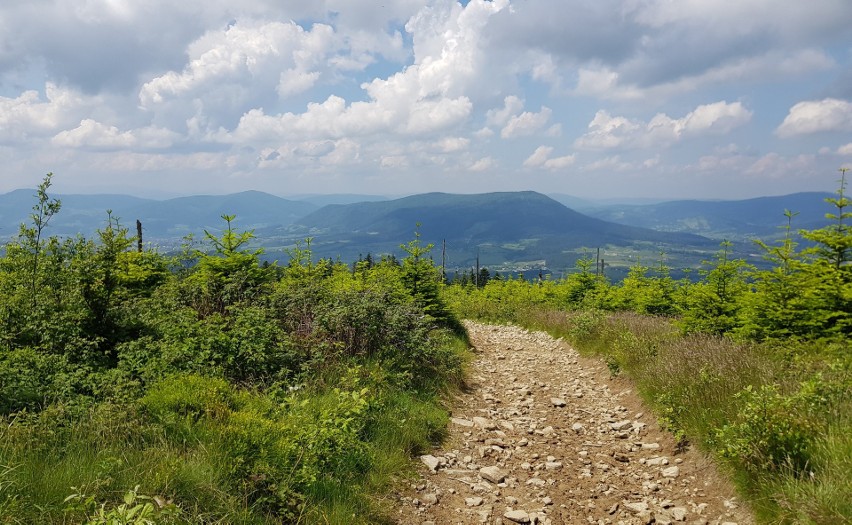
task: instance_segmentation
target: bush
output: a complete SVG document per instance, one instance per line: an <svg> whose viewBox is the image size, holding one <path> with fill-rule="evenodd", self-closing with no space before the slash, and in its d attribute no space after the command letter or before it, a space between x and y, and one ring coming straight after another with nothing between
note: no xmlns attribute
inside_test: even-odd
<svg viewBox="0 0 852 525"><path fill-rule="evenodd" d="M724 426L716 432L715 439L718 443L721 456L736 461L751 473L788 469L798 476L803 474L811 469L811 447L819 435L825 431L825 426L816 415L825 412L831 396L827 391L827 385L819 380L812 380L803 384L799 390L790 395L780 394L777 385L764 385L759 388L747 387L734 396L739 402L739 414L737 422Z"/></svg>

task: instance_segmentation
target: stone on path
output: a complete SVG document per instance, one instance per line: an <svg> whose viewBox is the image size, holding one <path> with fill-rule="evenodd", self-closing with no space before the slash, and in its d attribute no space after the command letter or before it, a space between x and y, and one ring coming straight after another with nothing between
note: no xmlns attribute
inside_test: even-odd
<svg viewBox="0 0 852 525"><path fill-rule="evenodd" d="M526 511L520 510L512 510L504 513L505 518L512 521L516 523L520 523L525 524L531 522L529 515Z"/></svg>
<svg viewBox="0 0 852 525"><path fill-rule="evenodd" d="M505 478L505 474L498 467L494 466L480 468L479 473L482 478L493 483L501 483Z"/></svg>
<svg viewBox="0 0 852 525"><path fill-rule="evenodd" d="M433 472L436 472L441 463L440 459L430 454L431 455L424 455L420 457L421 461Z"/></svg>
<svg viewBox="0 0 852 525"><path fill-rule="evenodd" d="M562 407L566 406L566 402L564 399L558 398L551 398L550 401L553 406L558 407Z"/></svg>
<svg viewBox="0 0 852 525"><path fill-rule="evenodd" d="M662 476L668 478L677 478L679 474L679 467L677 466L673 466L662 470Z"/></svg>
<svg viewBox="0 0 852 525"><path fill-rule="evenodd" d="M474 424L484 430L495 430L499 427L492 421L486 418L480 417L473 417L472 420Z"/></svg>
<svg viewBox="0 0 852 525"><path fill-rule="evenodd" d="M644 502L636 502L624 503L624 507L638 514L639 513L647 512L649 509L648 503Z"/></svg>

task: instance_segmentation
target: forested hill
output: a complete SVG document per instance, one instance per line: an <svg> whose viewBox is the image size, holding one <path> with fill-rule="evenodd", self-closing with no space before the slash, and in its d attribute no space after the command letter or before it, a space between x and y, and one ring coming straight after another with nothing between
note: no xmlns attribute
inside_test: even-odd
<svg viewBox="0 0 852 525"><path fill-rule="evenodd" d="M554 235L581 244L633 241L703 243L704 239L694 235L672 235L608 222L579 213L540 193L525 191L465 195L461 194L433 193L417 195L389 201L326 206L296 221L291 228L295 230L301 227L322 235L363 234L384 239L397 240L410 234L414 224L420 221L424 238L452 238L458 240L508 242L526 238Z"/></svg>
<svg viewBox="0 0 852 525"><path fill-rule="evenodd" d="M753 257L752 239L772 240L779 234L785 208L799 213L793 218L793 229L824 226L824 193L808 193L734 201L677 201L643 205L615 205L583 209L582 213L552 198L533 191L466 194L429 193L394 199L365 195L302 196L286 199L256 190L227 195L204 195L155 200L122 195L59 195L63 210L50 222L49 234L63 236L92 235L106 224L108 210L132 231L137 218L143 223L145 241L167 252L176 248L187 234L203 235L204 229L215 233L223 227L222 214L235 215L238 229L253 230L268 259L283 259L296 242L312 237L315 256L352 261L368 254L400 253L399 245L412 238L417 223L423 241L439 245L446 240L449 268L469 267L479 254L481 263L493 267L570 269L585 250L603 249L601 254L613 268L627 269L638 260L654 261L664 252L671 267L696 267L713 252L721 239L740 241L733 248L738 255L760 264L760 257ZM0 238L11 239L31 212L34 190L17 190L0 196Z"/></svg>
<svg viewBox="0 0 852 525"><path fill-rule="evenodd" d="M528 191L468 195L437 193L422 194L388 201L326 206L304 217L288 227L257 232L260 238L279 238L283 235L313 237L316 252L323 255L348 259L369 252L380 253L394 250L402 240L410 238L417 223L421 224L420 231L423 241L438 244L446 240L456 263L466 264L475 258L477 251L490 262L543 260L564 262L574 258L563 253L581 248L609 245L624 246L646 243L663 246L698 247L715 246L715 242L693 234L662 232L612 223L581 214L540 193Z"/></svg>
<svg viewBox="0 0 852 525"><path fill-rule="evenodd" d="M825 226L825 198L833 196L829 193L817 192L804 192L787 195L728 201L677 200L653 204L631 205L584 206L583 212L602 220L670 232L688 232L712 237L742 240L773 237L779 233L779 226L786 223L784 209L798 214L793 221L793 229L813 229Z"/></svg>

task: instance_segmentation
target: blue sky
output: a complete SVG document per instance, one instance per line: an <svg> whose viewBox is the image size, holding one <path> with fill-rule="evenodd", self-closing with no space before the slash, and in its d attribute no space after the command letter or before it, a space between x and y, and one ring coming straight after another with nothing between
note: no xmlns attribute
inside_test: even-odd
<svg viewBox="0 0 852 525"><path fill-rule="evenodd" d="M55 188L62 192L116 192L155 196L261 190L280 195L311 193L411 194L429 191L472 192L526 190L565 193L588 198L737 198L836 188L839 167L852 165L852 8L850 0L568 0L420 1L182 0L15 0L0 4L0 192L34 186L47 171L55 172Z"/></svg>

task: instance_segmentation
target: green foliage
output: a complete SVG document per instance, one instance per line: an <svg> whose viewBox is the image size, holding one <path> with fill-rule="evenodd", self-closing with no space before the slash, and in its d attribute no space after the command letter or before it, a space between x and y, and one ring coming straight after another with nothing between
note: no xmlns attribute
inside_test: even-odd
<svg viewBox="0 0 852 525"><path fill-rule="evenodd" d="M828 407L837 402L838 392L837 385L832 385L817 377L803 383L797 391L787 395L780 393L777 386L770 384L755 388L749 386L735 395L739 409L736 421L719 429L714 439L720 444L720 454L724 457L736 460L750 473L787 469L797 476L805 475L811 467L812 447L819 435L824 433L827 421L820 417L829 414Z"/></svg>
<svg viewBox="0 0 852 525"><path fill-rule="evenodd" d="M86 525L150 525L172 523L176 522L175 519L180 517L180 509L172 503L168 503L160 498L153 498L139 493L140 486L138 485L124 494L121 504L108 508L106 502L98 505L93 496L86 496L79 488L71 487L76 491L64 500L67 505L66 510L71 513L84 513L86 519L82 522Z"/></svg>
<svg viewBox="0 0 852 525"><path fill-rule="evenodd" d="M234 215L222 215L222 219L227 223L221 237L217 237L205 230L205 236L214 253L196 252L197 263L192 272L185 281L184 293L188 295L190 304L196 309L201 317L214 314L224 314L231 305L254 300L267 290L265 286L274 276L272 269L262 267L259 262L259 257L262 253L261 249L251 250L244 247L254 238L253 232L238 232L233 228Z"/></svg>
<svg viewBox="0 0 852 525"><path fill-rule="evenodd" d="M705 333L721 335L732 331L738 327L743 298L749 290L747 274L752 268L742 260L730 260L731 243L724 241L714 261L704 263L711 268L700 271L704 279L700 282L685 288L680 325L686 333Z"/></svg>
<svg viewBox="0 0 852 525"><path fill-rule="evenodd" d="M410 456L436 440L447 420L440 396L459 382L467 346L463 336L444 327L460 327L439 298L440 283L426 249L413 242L411 257L401 264L389 258L357 265L354 272L341 263L311 259L310 241L293 249L288 266L260 263L261 250L248 248L254 234L235 230L232 216L222 216L227 226L219 236L206 232L207 251L197 250L190 239L180 255L167 257L152 251L135 251L128 232L110 212L96 239L43 237L60 204L48 197L49 176L40 188L32 226L25 226L0 257L0 506L0 522L65 523L186 523L377 522L382 512L371 496L387 489L392 478L409 468Z"/></svg>
<svg viewBox="0 0 852 525"><path fill-rule="evenodd" d="M443 325L451 327L461 331L459 325L453 322L453 317L446 308L440 296L441 274L428 255L434 247L433 243L423 246L420 239L419 224L418 222L414 239L400 246L408 255L402 262L402 281L414 299L415 304L434 320Z"/></svg>

